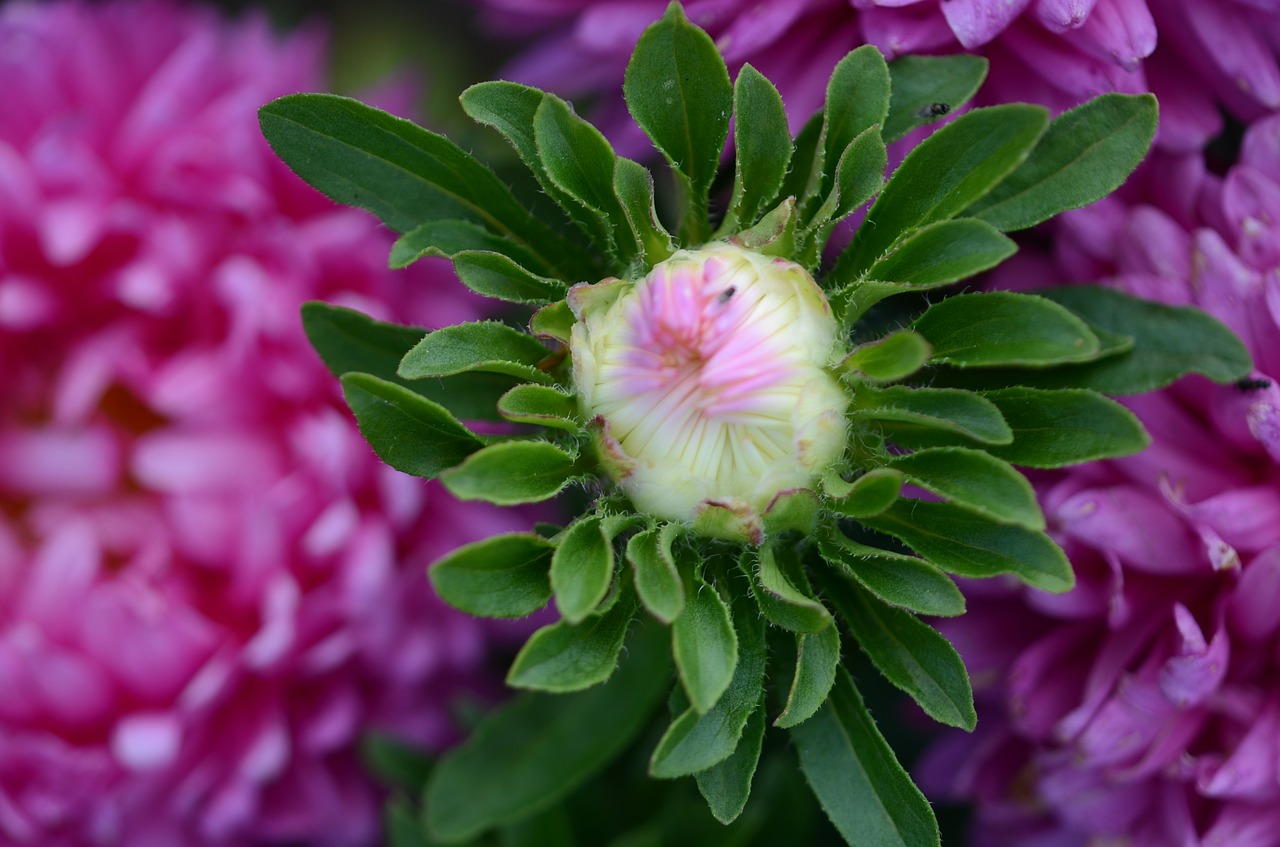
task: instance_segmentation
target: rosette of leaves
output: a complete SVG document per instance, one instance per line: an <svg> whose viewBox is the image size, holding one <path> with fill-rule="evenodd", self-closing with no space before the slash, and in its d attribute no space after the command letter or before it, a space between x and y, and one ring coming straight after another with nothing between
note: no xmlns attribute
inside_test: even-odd
<svg viewBox="0 0 1280 847"><path fill-rule="evenodd" d="M1061 593L1074 584L1069 562L1049 537L1030 484L1014 467L1051 468L1139 451L1149 440L1136 418L1108 396L1153 390L1191 371L1225 382L1249 373L1249 356L1226 328L1199 312L1148 303L1102 288L1073 287L1030 294L958 291L956 283L997 266L1017 249L1008 235L1093 201L1115 189L1146 154L1158 117L1152 96L1105 95L1053 119L1041 106L1012 104L967 110L918 143L886 182L887 144L963 105L983 81L986 62L974 56L904 57L888 64L871 46L852 51L831 74L824 108L792 139L777 89L749 65L732 81L713 41L674 5L640 39L625 76L626 105L670 165L672 200L658 194L649 169L616 154L604 136L553 94L508 82L481 82L460 97L466 113L506 137L527 170L513 186L446 138L347 98L316 94L287 96L262 108L261 125L272 146L302 177L334 199L370 210L401 235L390 256L394 267L431 255L450 257L463 285L530 311L507 322L476 322L425 333L315 302L303 308L307 334L341 383L363 434L384 461L407 473L440 480L457 497L511 505L545 500L577 487L588 507L567 526L493 537L452 552L431 568L432 582L446 601L476 616L522 617L554 602L561 619L535 632L509 669L509 684L533 691L489 716L471 740L442 761L428 791L427 826L436 839L461 841L544 810L605 765L643 729L664 698L672 716L648 760L653 778L693 776L717 820L732 822L745 807L768 728L789 735L807 781L838 831L849 844L937 844L935 816L879 732L841 655L854 645L893 683L941 723L971 729L976 721L968 676L956 650L921 617L959 615L966 604L952 577L1013 577L1039 589ZM640 514L600 473L571 379L569 286L613 277L636 280L674 253L715 239L789 259L813 272L849 339L848 355L832 366L848 393L849 448L812 485L771 508L760 533L748 535ZM827 244L834 227L875 198L849 244L838 251ZM467 421L506 421L505 435L480 434ZM733 167L721 167L733 115Z"/></svg>

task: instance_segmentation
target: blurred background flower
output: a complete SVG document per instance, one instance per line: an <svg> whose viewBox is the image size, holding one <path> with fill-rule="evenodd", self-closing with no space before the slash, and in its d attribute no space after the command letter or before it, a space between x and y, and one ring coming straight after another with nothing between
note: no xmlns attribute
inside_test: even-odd
<svg viewBox="0 0 1280 847"><path fill-rule="evenodd" d="M210 9L152 0L98 3L7 2L0 11L0 445L0 843L41 845L367 844L376 839L381 797L359 765L355 743L372 729L433 749L454 736L449 710L459 694L496 690L485 667L491 631L434 599L423 573L426 563L456 545L524 522L496 509L466 505L380 464L356 430L337 388L301 333L298 306L313 297L427 327L476 316L447 264L428 262L394 274L385 268L391 236L362 212L337 208L296 179L271 153L257 130L256 109L274 96L325 87L325 35L314 28L279 37L259 13L228 23Z"/></svg>

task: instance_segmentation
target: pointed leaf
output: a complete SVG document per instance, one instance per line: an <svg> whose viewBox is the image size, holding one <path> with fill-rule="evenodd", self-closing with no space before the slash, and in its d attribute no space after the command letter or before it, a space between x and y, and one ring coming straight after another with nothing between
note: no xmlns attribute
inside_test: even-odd
<svg viewBox="0 0 1280 847"><path fill-rule="evenodd" d="M512 505L542 501L558 494L575 474L575 457L546 441L510 441L492 444L474 453L459 465L441 474L440 479L452 495L463 500L483 500L500 505Z"/></svg>
<svg viewBox="0 0 1280 847"><path fill-rule="evenodd" d="M403 472L430 479L463 461L482 447L482 442L443 407L405 388L367 374L349 373L341 378L345 398L356 417L361 433L384 462Z"/></svg>
<svg viewBox="0 0 1280 847"><path fill-rule="evenodd" d="M950 500L1001 521L1016 523L1038 531L1045 529L1045 521L1030 482L1007 463L984 452L958 447L928 449L894 458L888 465L907 474L911 483L932 491Z"/></svg>
<svg viewBox="0 0 1280 847"><path fill-rule="evenodd" d="M1237 337L1219 321L1198 308L1168 306L1136 298L1112 289L1090 286L1071 286L1035 292L1075 313L1094 327L1134 338L1131 352L1095 362L1047 371L1033 376L1033 385L1046 388L1063 387L1087 388L1107 394L1137 394L1162 388L1187 373L1199 373L1221 384L1246 377L1253 368L1249 353ZM1025 384L1014 376L1005 383Z"/></svg>
<svg viewBox="0 0 1280 847"><path fill-rule="evenodd" d="M941 430L956 433L987 444L1010 444L1013 439L1012 431L993 402L974 393L955 389L935 389L895 386L879 389L859 385L855 390L855 404L851 414L859 417L898 423L898 430L922 427L928 430Z"/></svg>
<svg viewBox="0 0 1280 847"><path fill-rule="evenodd" d="M844 57L833 70L826 89L822 135L823 163L829 174L822 187L824 193L834 185L835 165L858 136L872 127L878 127L883 123L888 112L890 99L890 76L884 58L877 48L868 44L855 49Z"/></svg>
<svg viewBox="0 0 1280 847"><path fill-rule="evenodd" d="M642 250L644 262L650 267L668 259L675 250L671 236L659 220L656 209L653 178L648 169L638 163L623 157L617 157L613 177L613 189L630 228L633 238Z"/></svg>
<svg viewBox="0 0 1280 847"><path fill-rule="evenodd" d="M776 727L789 728L804 722L814 715L827 699L835 680L840 661L841 649L839 634L833 620L832 625L815 633L797 635L797 659L795 672L784 710L773 723Z"/></svg>
<svg viewBox="0 0 1280 847"><path fill-rule="evenodd" d="M823 605L796 585L785 573L779 557L795 556L791 550L776 548L771 544L759 548L756 555L743 562L744 568L751 578L752 590L762 611L770 622L785 629L799 633L811 633L821 631L831 623L831 615Z"/></svg>
<svg viewBox="0 0 1280 847"><path fill-rule="evenodd" d="M1018 248L1014 242L984 222L971 219L957 219L937 222L915 231L899 242L882 258L874 263L867 272L867 277L876 280L902 283L918 290L949 284L993 268L1014 254Z"/></svg>
<svg viewBox="0 0 1280 847"><path fill-rule="evenodd" d="M763 623L754 610L744 604L735 608L734 622L739 646L739 657L731 684L712 709L701 715L692 707L683 712L670 726L659 742L650 760L649 774L657 778L672 778L701 772L729 758L735 751L749 718L756 711L762 696L766 655ZM695 606L692 601L681 621L687 619ZM701 593L711 593L713 589L705 588Z"/></svg>
<svg viewBox="0 0 1280 847"><path fill-rule="evenodd" d="M816 716L790 730L796 744L803 773L833 824L848 844L859 847L938 847L940 840L933 810L898 762L881 734L847 671L840 670L831 697Z"/></svg>
<svg viewBox="0 0 1280 847"><path fill-rule="evenodd" d="M614 553L611 539L603 532L600 517L584 517L568 528L556 549L552 562L550 576L557 607L564 619L571 623L578 623L594 611L608 592L614 573Z"/></svg>
<svg viewBox="0 0 1280 847"><path fill-rule="evenodd" d="M627 263L636 255L637 245L631 230L631 225L614 192L614 176L617 159L611 145L595 127L575 114L567 103L554 95L546 95L534 115L535 142L541 161L550 180L597 220L623 263Z"/></svg>
<svg viewBox="0 0 1280 847"><path fill-rule="evenodd" d="M502 373L544 383L552 383L553 377L536 366L550 355L550 351L530 335L495 321L482 321L452 325L429 333L404 356L398 371L401 378L410 379L445 376L471 371Z"/></svg>
<svg viewBox="0 0 1280 847"><path fill-rule="evenodd" d="M624 91L627 106L636 122L684 180L689 192L689 207L685 220L685 231L693 243L704 239L708 189L715 178L728 132L729 118L733 103L732 87L725 63L709 35L688 21L678 3L671 3L662 19L645 30L638 42L625 72Z"/></svg>
<svg viewBox="0 0 1280 847"><path fill-rule="evenodd" d="M825 487L828 495L835 499L828 503L831 510L843 516L857 518L878 514L886 509L898 499L905 478L901 473L889 468L875 468L864 473L852 482L842 484L843 480L828 478Z"/></svg>
<svg viewBox="0 0 1280 847"><path fill-rule="evenodd" d="M542 627L529 638L514 660L506 679L507 684L513 687L559 693L581 690L598 684L608 679L615 671L628 627L634 616L635 606L631 598L623 598L603 614L590 617L579 623L562 621Z"/></svg>
<svg viewBox="0 0 1280 847"><path fill-rule="evenodd" d="M984 396L998 407L1014 432L1012 444L985 448L992 454L1012 464L1040 468L1053 468L1099 459L1133 454L1147 447L1151 440L1134 414L1116 402L1091 391L1066 389L1054 391L1015 387L983 392Z"/></svg>
<svg viewBox="0 0 1280 847"><path fill-rule="evenodd" d="M446 138L352 99L328 94L295 94L267 103L259 112L262 130L275 152L309 183L337 202L368 209L394 230L405 233L430 220L467 220L511 239L532 254L544 258L572 252L563 240L521 205L502 180L489 169Z"/></svg>
<svg viewBox="0 0 1280 847"><path fill-rule="evenodd" d="M1070 564L1061 549L1044 533L1014 525L997 523L982 515L954 504L912 500L902 500L881 515L861 520L865 525L896 538L942 569L962 576L987 577L1009 572L1032 586L1056 593L1066 592L1074 585L1074 577Z"/></svg>
<svg viewBox="0 0 1280 847"><path fill-rule="evenodd" d="M1066 309L1046 299L1032 295L999 291L956 295L934 304L913 323L913 328L927 339L934 348L934 360L961 367L984 367L1006 365L1041 366L1088 360L1098 355L1101 344L1085 323Z"/></svg>
<svg viewBox="0 0 1280 847"><path fill-rule="evenodd" d="M978 90L986 76L988 63L985 58L971 55L927 56L906 55L898 58L889 64L891 80L891 96L888 116L884 123L883 136L886 143L899 139L916 127L933 122L964 105Z"/></svg>
<svg viewBox="0 0 1280 847"><path fill-rule="evenodd" d="M977 722L972 690L965 665L952 645L938 632L909 613L882 603L853 582L837 578L827 580L824 584L843 620L863 651L887 680L914 699L928 715L942 723L972 731Z"/></svg>
<svg viewBox="0 0 1280 847"><path fill-rule="evenodd" d="M515 385L499 399L497 406L501 414L506 420L574 431L580 429L581 425L577 420L578 412L576 399L555 387L531 384Z"/></svg>
<svg viewBox="0 0 1280 847"><path fill-rule="evenodd" d="M519 820L556 802L591 777L629 745L647 722L668 685L668 657L657 627L633 639L620 668L606 684L568 695L527 694L519 697L487 716L468 740L445 755L433 773L426 796L429 829L436 837L454 842L465 840L489 828Z"/></svg>
<svg viewBox="0 0 1280 847"><path fill-rule="evenodd" d="M549 541L531 533L512 533L494 536L462 547L445 556L432 565L428 573L433 586L442 599L456 608L477 616L508 618L522 617L543 608L551 596L548 574L554 547Z"/></svg>
<svg viewBox="0 0 1280 847"><path fill-rule="evenodd" d="M571 310L568 305L566 300L559 300L536 311L530 321L530 331L535 337L555 339L564 344L568 344L575 319Z"/></svg>
<svg viewBox="0 0 1280 847"><path fill-rule="evenodd" d="M895 381L909 376L921 368L928 360L933 350L923 336L910 330L898 330L876 341L858 347L838 365L841 371L847 373L857 373L878 381Z"/></svg>
<svg viewBox="0 0 1280 847"><path fill-rule="evenodd" d="M699 791L707 801L713 816L721 823L726 825L737 819L745 807L751 791L752 782L760 757L765 729L764 703L762 699L756 709L751 713L737 747L731 756L708 769L697 773L695 777Z"/></svg>
<svg viewBox="0 0 1280 847"><path fill-rule="evenodd" d="M1026 161L989 194L979 200L966 211L1004 231L1019 230L1038 224L1065 210L1080 208L1107 195L1119 187L1144 158L1152 142L1158 121L1158 107L1154 94L1129 95L1109 92L1056 117Z"/></svg>
<svg viewBox="0 0 1280 847"><path fill-rule="evenodd" d="M885 187L833 272L840 281L851 280L880 260L903 233L953 217L991 189L1022 162L1049 123L1047 109L1027 104L1007 104L972 110L936 132L911 151Z"/></svg>
<svg viewBox="0 0 1280 847"><path fill-rule="evenodd" d="M685 612L672 624L672 650L681 681L694 710L699 714L709 712L730 685L738 660L738 641L728 608L714 587L696 580L692 595L687 598Z"/></svg>
<svg viewBox="0 0 1280 847"><path fill-rule="evenodd" d="M649 529L636 534L628 541L626 555L633 568L636 588L642 602L650 613L664 623L671 624L683 614L686 603L684 589L671 552L672 537L680 529L678 524L667 524L660 529Z"/></svg>
<svg viewBox="0 0 1280 847"><path fill-rule="evenodd" d="M732 226L731 231L751 227L764 211L774 206L788 169L792 153L792 141L781 96L771 82L749 64L744 64L734 85L735 147L735 179L729 207L726 212L725 223Z"/></svg>
<svg viewBox="0 0 1280 847"><path fill-rule="evenodd" d="M854 541L838 531L829 531L820 536L819 549L825 560L885 602L923 614L946 617L960 615L965 611L965 598L953 581L931 563L919 558L864 545Z"/></svg>
<svg viewBox="0 0 1280 847"><path fill-rule="evenodd" d="M533 273L501 253L468 250L456 253L453 257L454 268L460 280L471 290L481 295L515 303L540 305L550 303L563 298L566 292L566 285L559 280L547 278Z"/></svg>
<svg viewBox="0 0 1280 847"><path fill-rule="evenodd" d="M394 269L404 268L427 256L450 258L463 251L485 251L510 257L515 261L544 270L545 266L540 259L509 238L497 234L479 224L462 220L432 220L423 223L399 237L393 245L389 259L389 266Z"/></svg>

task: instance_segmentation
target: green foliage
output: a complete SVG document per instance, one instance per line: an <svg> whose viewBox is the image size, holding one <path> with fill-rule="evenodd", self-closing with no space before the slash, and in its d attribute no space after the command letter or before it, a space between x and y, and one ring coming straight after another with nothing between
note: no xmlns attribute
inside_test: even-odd
<svg viewBox="0 0 1280 847"><path fill-rule="evenodd" d="M939 844L936 819L929 804L896 759L865 705L848 671L840 670L830 698L814 717L792 728L802 771L827 814L848 843L854 847L925 847Z"/></svg>
<svg viewBox="0 0 1280 847"><path fill-rule="evenodd" d="M457 498L513 505L547 500L580 482L594 499L584 518L474 542L448 554L429 570L442 599L472 615L519 618L554 604L561 617L529 638L508 672L510 685L560 694L523 695L498 711L437 767L427 791L427 829L402 798L388 812L392 843L572 844L574 835L559 799L589 780L651 721L665 690L674 719L643 746L652 777L690 777L713 815L749 843L784 843L794 834L782 807L749 800L754 784L781 785L766 715L789 733L810 786L838 832L852 845L937 845L934 816L881 737L841 659L855 643L882 675L944 724L973 728L970 684L955 649L917 617L963 614L965 598L949 574L978 578L1007 574L1044 591L1066 591L1074 583L1069 562L1049 537L1032 488L1014 467L1052 468L1136 452L1149 440L1135 416L1107 396L1157 389L1190 372L1227 383L1252 369L1245 347L1224 327L1199 311L1147 303L1112 290L1078 286L1028 294L947 291L1011 257L1017 245L1006 235L1100 198L1123 182L1148 149L1157 119L1154 98L1107 94L1051 120L1043 108L1015 103L959 113L986 76L986 60L971 56L883 58L872 46L853 50L832 70L822 106L793 141L778 90L750 65L732 82L713 41L674 4L640 38L623 83L628 108L672 169L678 196L662 203L646 165L618 156L604 136L558 96L507 81L480 82L460 97L466 114L505 137L525 173L497 173L443 137L347 98L302 93L263 107L262 129L275 150L306 180L336 200L369 209L399 234L389 260L397 268L429 255L449 258L463 286L510 305L503 317L424 332L315 302L302 309L306 334L342 386L361 431L380 457L398 470L440 481ZM826 365L848 393L848 448L812 485L782 491L762 514L712 500L684 524L638 514L600 470L597 432L573 387L571 286L609 281L608 288L577 288L574 297L619 290L680 250L717 238L819 270L834 226L870 201L864 222L819 282L845 337ZM713 839L684 805L646 822L631 844L701 844ZM941 123L886 181L887 144L935 121ZM732 174L720 174L731 117L735 127ZM466 421L502 421L501 435L477 435ZM906 485L929 491L943 502L911 499ZM676 212L670 230L657 210Z"/></svg>

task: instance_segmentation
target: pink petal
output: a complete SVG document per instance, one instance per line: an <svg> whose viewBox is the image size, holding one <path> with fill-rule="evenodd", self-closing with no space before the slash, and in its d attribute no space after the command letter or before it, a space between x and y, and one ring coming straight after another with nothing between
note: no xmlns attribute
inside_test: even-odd
<svg viewBox="0 0 1280 847"><path fill-rule="evenodd" d="M1173 657L1167 660L1159 674L1159 688L1172 704L1181 709L1186 709L1204 702L1219 688L1228 670L1230 650L1229 641L1223 627L1219 626L1212 639L1207 643L1196 620L1182 603L1177 603L1172 610L1180 640Z"/></svg>
<svg viewBox="0 0 1280 847"><path fill-rule="evenodd" d="M1061 33L1081 26L1100 0L1037 0L1035 10L1038 20L1050 30Z"/></svg>
<svg viewBox="0 0 1280 847"><path fill-rule="evenodd" d="M943 14L956 37L965 48L971 50L992 40L1009 26L1027 7L1032 0L950 0L941 4Z"/></svg>
<svg viewBox="0 0 1280 847"><path fill-rule="evenodd" d="M1097 6L1080 27L1070 36L1076 44L1093 54L1116 64L1128 71L1137 71L1143 59L1151 55L1156 46L1156 25L1144 0L1099 0Z"/></svg>

